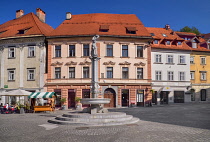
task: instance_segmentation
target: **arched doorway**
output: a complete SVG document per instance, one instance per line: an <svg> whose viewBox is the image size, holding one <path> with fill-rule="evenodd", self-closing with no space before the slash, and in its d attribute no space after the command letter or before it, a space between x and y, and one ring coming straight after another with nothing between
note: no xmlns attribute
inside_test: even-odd
<svg viewBox="0 0 210 142"><path fill-rule="evenodd" d="M200 93L201 95L201 101L206 101L206 89L201 89Z"/></svg>
<svg viewBox="0 0 210 142"><path fill-rule="evenodd" d="M109 98L110 99L110 103L108 104L104 104L104 107L116 107L116 95L115 91L111 88L107 88L106 90L105 88L104 94L104 98Z"/></svg>

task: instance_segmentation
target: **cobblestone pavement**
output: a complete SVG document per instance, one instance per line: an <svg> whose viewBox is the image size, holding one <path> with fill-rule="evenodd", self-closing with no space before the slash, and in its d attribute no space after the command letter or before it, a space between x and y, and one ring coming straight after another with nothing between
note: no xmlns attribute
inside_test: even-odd
<svg viewBox="0 0 210 142"><path fill-rule="evenodd" d="M38 113L32 114L28 113L24 114L0 114L0 142L69 142L173 142L171 141L180 142L210 142L210 106L209 102L204 104L177 104L173 105L159 106L136 108L128 108L112 109L109 111L118 111L125 112L141 119L138 123L129 125L118 126L100 127L83 127L64 125L59 125L47 123L47 120L60 114L62 114L69 111L57 111L54 113Z"/></svg>

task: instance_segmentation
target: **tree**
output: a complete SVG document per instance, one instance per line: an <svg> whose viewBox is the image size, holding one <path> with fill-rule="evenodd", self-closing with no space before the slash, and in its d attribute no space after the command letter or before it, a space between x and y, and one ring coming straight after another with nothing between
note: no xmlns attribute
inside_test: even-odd
<svg viewBox="0 0 210 142"><path fill-rule="evenodd" d="M201 34L197 28L195 27L189 28L191 27L185 26L184 28L180 29L180 32L186 32L195 33L197 35Z"/></svg>

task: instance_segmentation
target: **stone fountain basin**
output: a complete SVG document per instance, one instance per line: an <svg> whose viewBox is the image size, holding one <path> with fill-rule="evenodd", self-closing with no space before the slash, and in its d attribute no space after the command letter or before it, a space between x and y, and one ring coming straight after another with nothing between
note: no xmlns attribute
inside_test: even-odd
<svg viewBox="0 0 210 142"><path fill-rule="evenodd" d="M81 101L82 104L106 104L110 103L110 99L106 98L82 98Z"/></svg>

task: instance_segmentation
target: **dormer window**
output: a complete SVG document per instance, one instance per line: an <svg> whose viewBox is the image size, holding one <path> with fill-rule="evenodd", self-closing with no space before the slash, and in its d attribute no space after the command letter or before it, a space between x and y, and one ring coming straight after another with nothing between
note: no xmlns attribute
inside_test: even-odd
<svg viewBox="0 0 210 142"><path fill-rule="evenodd" d="M158 40L154 40L153 43L155 44L159 44L159 41Z"/></svg>
<svg viewBox="0 0 210 142"><path fill-rule="evenodd" d="M167 35L165 34L161 34L164 36L162 37L167 37Z"/></svg>
<svg viewBox="0 0 210 142"><path fill-rule="evenodd" d="M192 48L197 48L197 43L195 39L193 40L192 41Z"/></svg>
<svg viewBox="0 0 210 142"><path fill-rule="evenodd" d="M151 36L155 36L155 34L154 33L150 33Z"/></svg>
<svg viewBox="0 0 210 142"><path fill-rule="evenodd" d="M182 45L182 43L183 42L179 41L178 40L177 45Z"/></svg>
<svg viewBox="0 0 210 142"><path fill-rule="evenodd" d="M24 34L31 28L27 28L19 30L18 31L17 35L18 34Z"/></svg>
<svg viewBox="0 0 210 142"><path fill-rule="evenodd" d="M170 45L170 41L166 41L166 45Z"/></svg>
<svg viewBox="0 0 210 142"><path fill-rule="evenodd" d="M6 29L5 31L1 31L0 34L1 34L7 31Z"/></svg>
<svg viewBox="0 0 210 142"><path fill-rule="evenodd" d="M100 25L99 31L102 32L108 32L109 30L109 25Z"/></svg>
<svg viewBox="0 0 210 142"><path fill-rule="evenodd" d="M137 29L135 28L137 27L126 27L126 33L129 34L136 34Z"/></svg>

